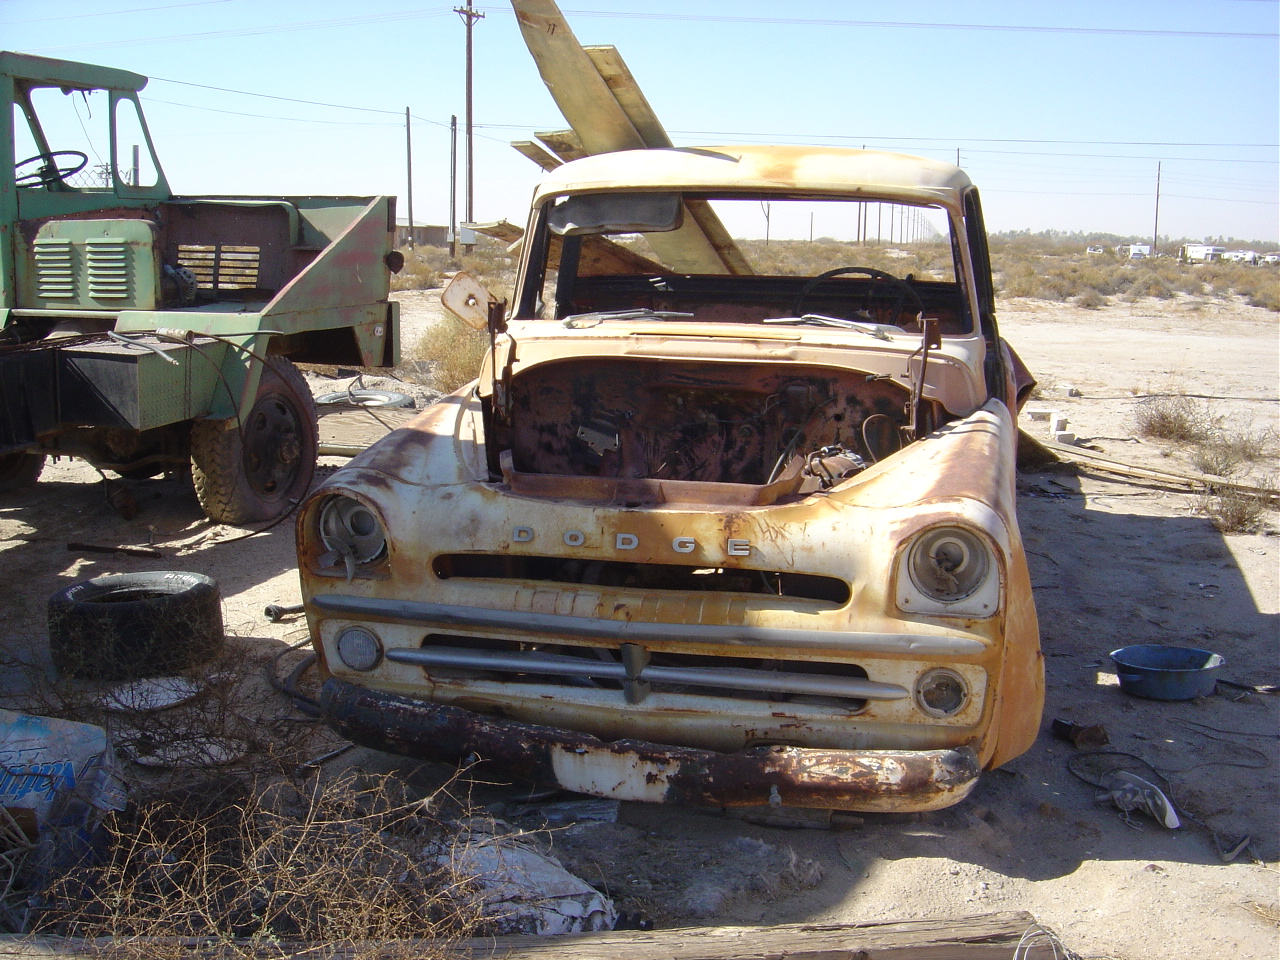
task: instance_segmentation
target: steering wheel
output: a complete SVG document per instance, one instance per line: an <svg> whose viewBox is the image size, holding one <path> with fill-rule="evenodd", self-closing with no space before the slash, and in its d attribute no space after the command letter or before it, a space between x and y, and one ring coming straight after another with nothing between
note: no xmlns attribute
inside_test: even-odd
<svg viewBox="0 0 1280 960"><path fill-rule="evenodd" d="M874 268L858 266L832 268L807 281L796 296L791 308L792 316L802 316L801 309L806 298L818 285L834 277L853 273L866 275L875 280L884 280L898 288L899 294L894 305L889 325L898 326L905 300L910 299L916 308L917 315L925 310L917 291L905 281L889 273Z"/></svg>
<svg viewBox="0 0 1280 960"><path fill-rule="evenodd" d="M62 181L84 169L88 162L86 153L76 150L62 150L48 153L41 153L15 164L15 186L49 186ZM22 168L37 162L41 163L38 169L24 173ZM61 157L74 158L64 165L57 160Z"/></svg>

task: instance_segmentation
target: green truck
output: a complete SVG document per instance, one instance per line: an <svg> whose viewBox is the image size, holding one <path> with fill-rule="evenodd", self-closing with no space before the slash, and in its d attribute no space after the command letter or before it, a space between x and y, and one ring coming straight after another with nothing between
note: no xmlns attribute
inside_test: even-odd
<svg viewBox="0 0 1280 960"><path fill-rule="evenodd" d="M274 520L292 508L311 483L319 443L314 403L295 362L391 367L399 361L398 304L388 299L390 276L404 261L395 250L394 196L175 196L164 174L138 98L148 78L121 70L0 51L0 96L11 102L0 127L0 225L0 493L36 482L48 456L72 456L131 479L190 469L200 504L211 520L235 524Z"/></svg>

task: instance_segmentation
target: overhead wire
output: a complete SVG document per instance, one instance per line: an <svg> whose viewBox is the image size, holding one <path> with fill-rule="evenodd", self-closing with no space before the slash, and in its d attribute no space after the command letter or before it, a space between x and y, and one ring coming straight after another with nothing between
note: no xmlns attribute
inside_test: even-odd
<svg viewBox="0 0 1280 960"><path fill-rule="evenodd" d="M1280 34L1245 32L1156 30L1148 28L1109 28L1105 27L958 23L922 21L890 21L737 16L688 13L672 13L619 11L561 10L566 17L720 23L725 24L754 24L817 27L896 28L941 30L1013 32L1114 36L1143 36L1169 38L1254 39L1276 39ZM485 12L498 12L504 8L482 8Z"/></svg>

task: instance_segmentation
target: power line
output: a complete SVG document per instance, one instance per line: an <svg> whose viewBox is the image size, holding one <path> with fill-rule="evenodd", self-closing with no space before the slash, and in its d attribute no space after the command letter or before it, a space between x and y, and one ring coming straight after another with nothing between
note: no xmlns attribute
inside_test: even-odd
<svg viewBox="0 0 1280 960"><path fill-rule="evenodd" d="M256 27L243 27L238 29L173 35L168 36L114 40L36 48L33 52L66 51L84 49L117 47L141 44L167 43L229 39L251 36L268 35L323 28L348 27L367 24L395 22L444 16L444 12L416 12L387 14Z"/></svg>
<svg viewBox="0 0 1280 960"><path fill-rule="evenodd" d="M1078 34L1112 36L1144 36L1170 38L1252 39L1276 39L1280 33L1245 33L1214 31L1174 31L1128 28L1112 28L1065 26L1039 26L1000 24L978 24L931 22L916 22L729 16L719 15L563 10L564 16L668 21L808 26L821 27L858 27L1011 32L1038 32L1054 34Z"/></svg>
<svg viewBox="0 0 1280 960"><path fill-rule="evenodd" d="M20 21L4 21L0 26L11 26L72 20L106 16L115 17L124 14L158 11L167 11L184 7L203 6L231 2L231 0L195 0L191 2L122 10L113 10L96 13L91 13L42 18Z"/></svg>
<svg viewBox="0 0 1280 960"><path fill-rule="evenodd" d="M156 103L185 108L236 116L289 122L310 123L347 126L379 126L390 127L399 125L389 121L385 122L365 121L341 121L259 114L178 102L147 96L143 101L148 104Z"/></svg>
<svg viewBox="0 0 1280 960"><path fill-rule="evenodd" d="M672 130L668 133L683 136L712 137L748 137L762 139L783 136L830 140L845 140L856 142L881 141L931 143L941 143L953 147L958 144L962 150L967 149L966 144L978 143L1111 146L1248 148L1269 149L1280 148L1280 143L1182 142L1049 139L1000 138L955 138L908 136L865 136L822 134L780 134L776 133L679 130ZM507 124L483 124L485 128L524 130L535 129L529 125Z"/></svg>
<svg viewBox="0 0 1280 960"><path fill-rule="evenodd" d="M402 115L400 111L332 103L280 96L240 90L152 76L152 80L220 92L320 107L392 115L398 118ZM413 120L448 128L448 123L412 114ZM211 110L218 112L234 113L234 111L219 110L215 108L186 105L199 109ZM303 119L301 118L274 117L273 119ZM253 114L242 114L246 116L260 116Z"/></svg>

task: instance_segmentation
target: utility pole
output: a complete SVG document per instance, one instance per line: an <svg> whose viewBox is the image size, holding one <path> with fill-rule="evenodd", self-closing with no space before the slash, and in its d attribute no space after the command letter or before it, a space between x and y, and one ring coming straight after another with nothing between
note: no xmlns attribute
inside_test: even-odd
<svg viewBox="0 0 1280 960"><path fill-rule="evenodd" d="M408 227L408 246L410 250L414 249L413 185L412 162L411 127L410 108L405 107L405 123L407 166L407 205Z"/></svg>
<svg viewBox="0 0 1280 960"><path fill-rule="evenodd" d="M1155 220L1153 232L1152 255L1156 256L1158 252L1158 232L1161 173L1162 161L1158 161L1157 170L1157 176L1155 202Z"/></svg>
<svg viewBox="0 0 1280 960"><path fill-rule="evenodd" d="M466 200L465 211L466 223L474 223L474 165L473 142L473 45L472 36L474 23L486 15L471 7L471 0L467 0L466 6L454 8L454 12L459 14L465 25L465 61L466 77L465 100L466 168ZM468 253L472 245L467 245Z"/></svg>
<svg viewBox="0 0 1280 960"><path fill-rule="evenodd" d="M458 245L456 204L457 196L457 115L451 115L450 130L451 134L450 143L450 164L449 223L450 258L456 258Z"/></svg>

